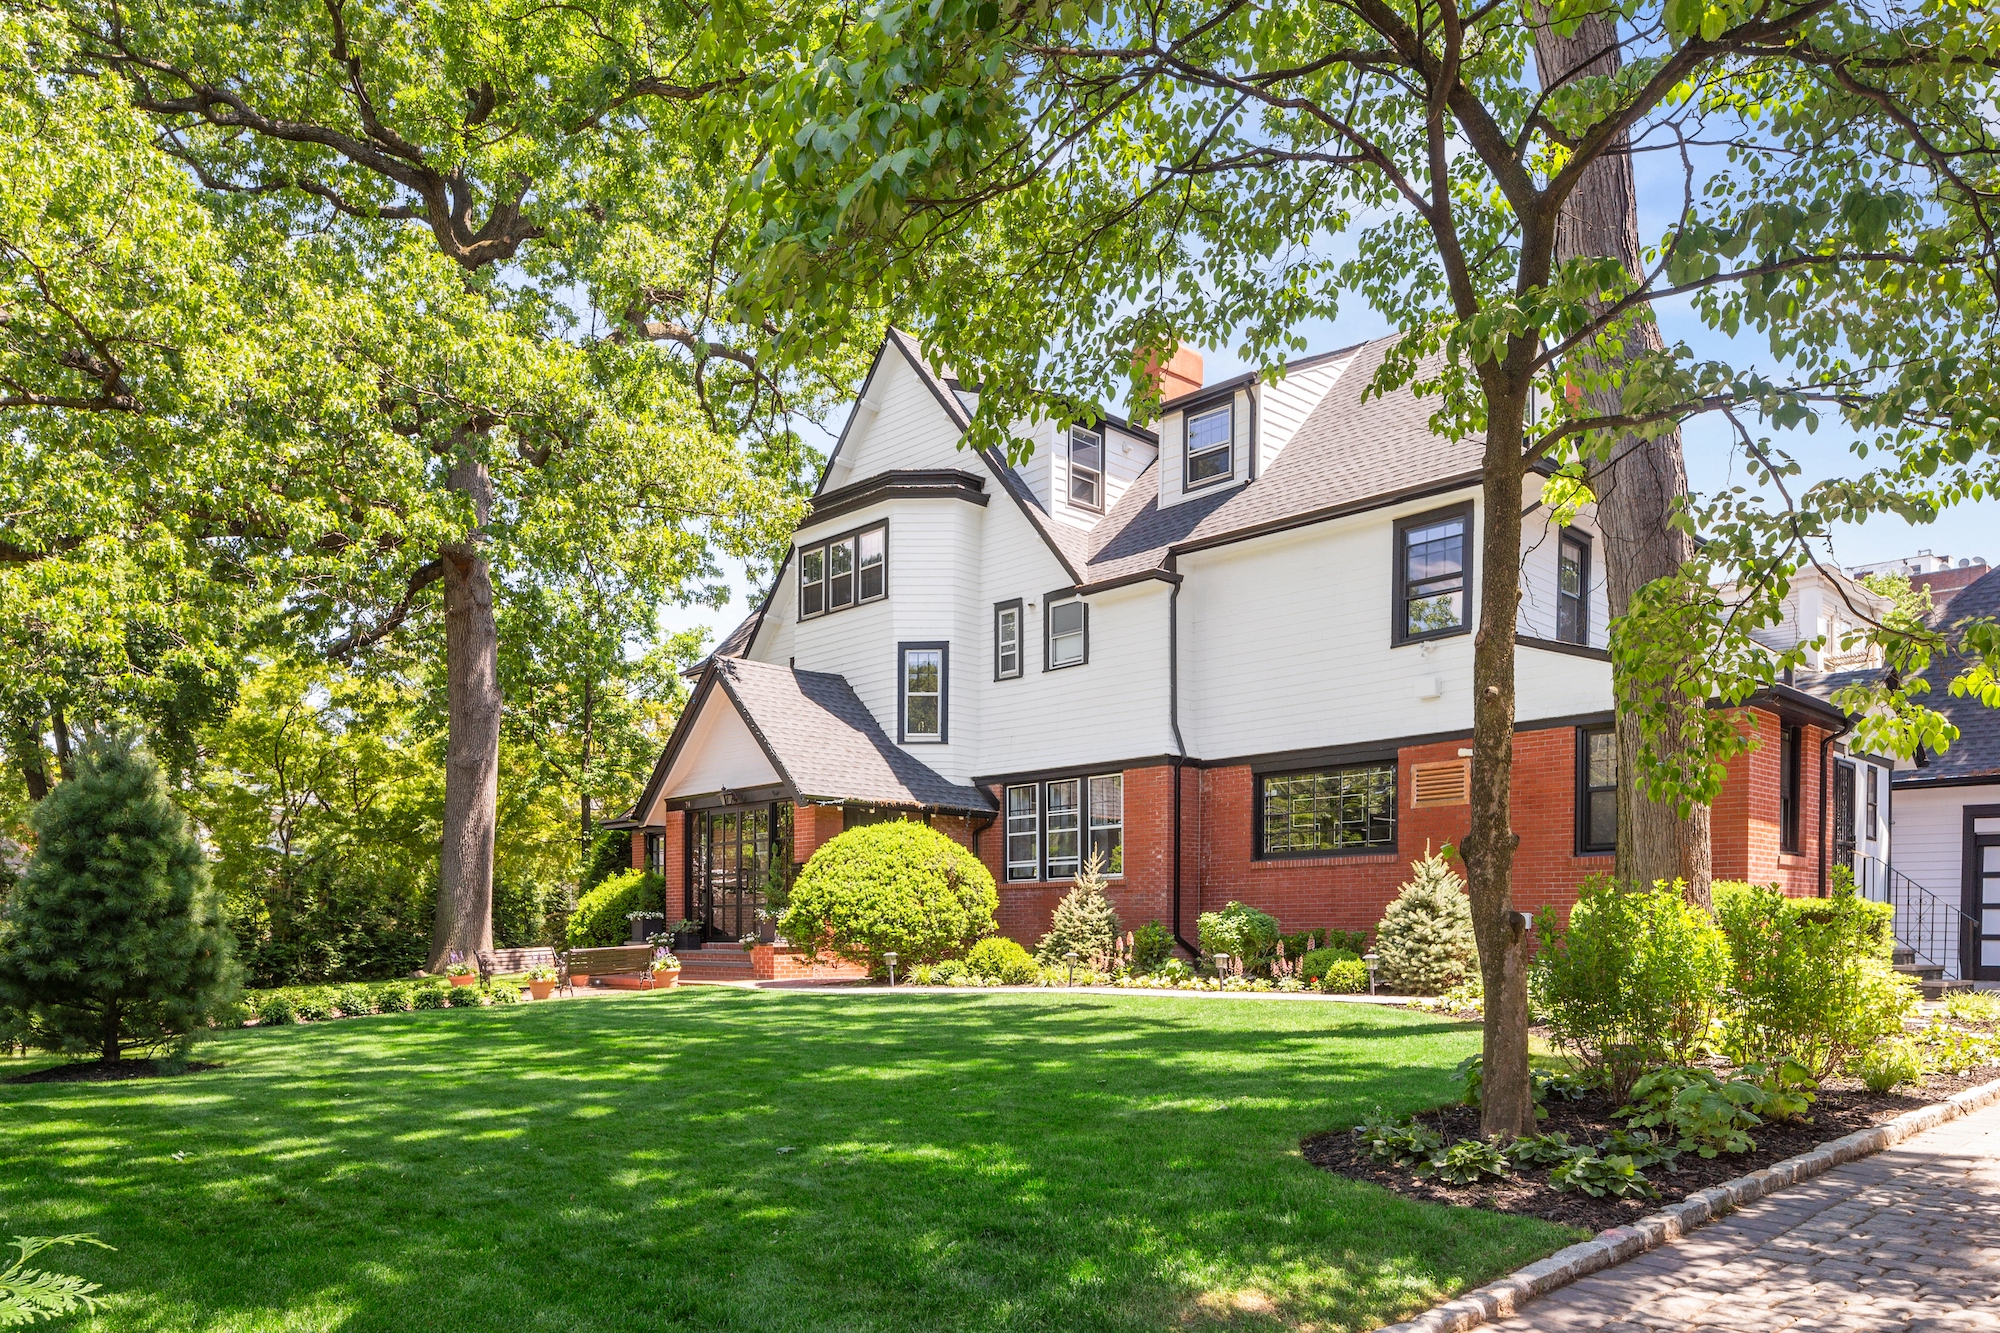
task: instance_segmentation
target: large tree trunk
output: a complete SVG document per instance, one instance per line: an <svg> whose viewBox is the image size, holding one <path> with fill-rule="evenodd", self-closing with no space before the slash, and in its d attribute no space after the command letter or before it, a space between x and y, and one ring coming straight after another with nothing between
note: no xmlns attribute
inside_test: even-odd
<svg viewBox="0 0 2000 1333"><path fill-rule="evenodd" d="M443 546L448 726L441 878L429 968L436 972L454 951L468 957L492 946L492 880L497 811L497 780L502 699L498 678L497 641L492 586L481 534L476 531L467 541ZM473 496L481 530L489 517L492 485L484 465L466 460L453 468L450 485Z"/></svg>
<svg viewBox="0 0 2000 1333"><path fill-rule="evenodd" d="M1690 493L1678 429L1651 439L1623 438L1608 458L1590 460L1587 473L1602 534L1609 610L1614 618L1625 615L1637 590L1676 571L1696 553L1691 537L1668 521ZM1709 807L1697 804L1683 817L1672 804L1649 800L1637 784L1640 725L1622 703L1617 728L1618 826L1615 874L1623 882L1649 885L1657 881L1684 880L1690 900L1708 907L1712 874ZM1556 263L1582 257L1617 257L1636 280L1644 278L1633 163L1622 137L1581 176L1558 217ZM1593 15L1567 37L1543 25L1535 29L1537 62L1545 87L1578 76L1612 77L1620 65L1615 21ZM1629 336L1636 354L1657 353L1665 344L1649 311ZM1590 407L1606 416L1620 414L1623 406L1616 392L1590 394ZM1672 754L1691 747L1679 730L1656 741L1656 748ZM1678 698L1675 710L1699 706L1701 701Z"/></svg>
<svg viewBox="0 0 2000 1333"><path fill-rule="evenodd" d="M1518 578L1524 467L1520 434L1522 402L1504 404L1489 397L1489 431L1484 470L1474 683L1474 723L1470 830L1462 849L1484 989L1482 1135L1509 1139L1533 1132L1534 1116L1529 1069L1527 977L1533 943L1523 915L1514 908L1511 890L1512 861L1519 839L1511 828L1510 808L1515 708L1515 630L1520 592Z"/></svg>
<svg viewBox="0 0 2000 1333"><path fill-rule="evenodd" d="M31 802L38 803L47 796L50 787L47 765L47 753L42 741L38 724L17 716L8 719L7 742L19 768Z"/></svg>
<svg viewBox="0 0 2000 1333"><path fill-rule="evenodd" d="M63 708L57 707L51 713L52 731L60 776L64 782L74 779L74 757L71 735Z"/></svg>

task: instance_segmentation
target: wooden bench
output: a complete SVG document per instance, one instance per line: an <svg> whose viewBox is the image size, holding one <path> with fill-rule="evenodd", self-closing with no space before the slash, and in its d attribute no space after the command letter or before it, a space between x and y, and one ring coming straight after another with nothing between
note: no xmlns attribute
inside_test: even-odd
<svg viewBox="0 0 2000 1333"><path fill-rule="evenodd" d="M650 945L630 945L626 946L572 949L565 955L571 976L611 976L636 974L650 976L654 948Z"/></svg>

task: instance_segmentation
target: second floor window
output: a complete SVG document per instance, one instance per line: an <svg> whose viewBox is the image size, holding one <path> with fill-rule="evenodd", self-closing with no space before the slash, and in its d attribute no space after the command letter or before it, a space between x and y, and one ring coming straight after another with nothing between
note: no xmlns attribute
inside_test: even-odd
<svg viewBox="0 0 2000 1333"><path fill-rule="evenodd" d="M1588 642L1588 619L1589 543L1580 535L1565 531L1560 538L1558 552L1557 617L1557 640L1582 646Z"/></svg>
<svg viewBox="0 0 2000 1333"><path fill-rule="evenodd" d="M1184 483L1185 489L1193 489L1233 475L1233 405L1224 404L1187 417Z"/></svg>
<svg viewBox="0 0 2000 1333"><path fill-rule="evenodd" d="M947 739L947 646L940 643L930 644L903 644L899 650L901 684L899 706L900 740L905 743L944 743Z"/></svg>
<svg viewBox="0 0 2000 1333"><path fill-rule="evenodd" d="M1399 643L1462 632L1467 628L1466 595L1470 574L1469 541L1472 508L1468 505L1405 519L1396 524L1396 574L1395 641Z"/></svg>
<svg viewBox="0 0 2000 1333"><path fill-rule="evenodd" d="M996 680L1012 679L1021 676L1023 667L1022 638L1021 632L1023 605L1020 599L996 605L994 611L994 675Z"/></svg>
<svg viewBox="0 0 2000 1333"><path fill-rule="evenodd" d="M1617 829L1617 765L1615 731L1609 727L1582 729L1579 733L1578 774L1577 846L1581 853L1615 852Z"/></svg>
<svg viewBox="0 0 2000 1333"><path fill-rule="evenodd" d="M809 618L884 598L886 594L886 523L877 525L800 548L800 618Z"/></svg>
<svg viewBox="0 0 2000 1333"><path fill-rule="evenodd" d="M1045 667L1050 670L1084 664L1088 659L1088 605L1080 599L1048 602L1046 620Z"/></svg>
<svg viewBox="0 0 2000 1333"><path fill-rule="evenodd" d="M1323 854L1332 852L1394 849L1396 845L1396 763L1390 762L1333 769L1263 776L1259 779L1258 854L1265 857Z"/></svg>
<svg viewBox="0 0 2000 1333"><path fill-rule="evenodd" d="M1069 436L1069 499L1078 507L1098 511L1104 509L1103 472L1103 437L1101 433L1072 426Z"/></svg>
<svg viewBox="0 0 2000 1333"><path fill-rule="evenodd" d="M1865 838L1870 841L1880 840L1879 800L1879 784L1884 770L1870 765L1867 770L1867 777L1865 825Z"/></svg>

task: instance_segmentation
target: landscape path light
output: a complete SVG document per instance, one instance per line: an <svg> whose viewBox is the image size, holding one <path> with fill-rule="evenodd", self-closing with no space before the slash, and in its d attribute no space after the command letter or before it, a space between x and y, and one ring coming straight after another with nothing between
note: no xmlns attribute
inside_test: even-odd
<svg viewBox="0 0 2000 1333"><path fill-rule="evenodd" d="M1074 985L1074 972L1079 956L1075 951L1071 950L1064 955L1068 966L1069 977L1068 984L1071 989Z"/></svg>
<svg viewBox="0 0 2000 1333"><path fill-rule="evenodd" d="M1365 955L1363 960L1366 964L1369 981L1369 993L1373 996L1376 992L1376 977L1378 965L1378 955L1372 952Z"/></svg>
<svg viewBox="0 0 2000 1333"><path fill-rule="evenodd" d="M1228 966L1230 959L1230 954L1219 952L1214 955L1217 970L1219 987L1228 975Z"/></svg>
<svg viewBox="0 0 2000 1333"><path fill-rule="evenodd" d="M884 960L888 966L890 975L889 984L893 987L895 983L895 970L899 955L894 951L885 951L883 955Z"/></svg>

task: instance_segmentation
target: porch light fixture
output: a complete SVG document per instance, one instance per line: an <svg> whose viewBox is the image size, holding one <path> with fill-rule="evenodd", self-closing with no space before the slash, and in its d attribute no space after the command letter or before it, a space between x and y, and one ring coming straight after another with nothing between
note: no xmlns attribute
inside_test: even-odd
<svg viewBox="0 0 2000 1333"><path fill-rule="evenodd" d="M896 951L885 951L883 957L889 968L891 988L895 983L895 969L899 956Z"/></svg>

